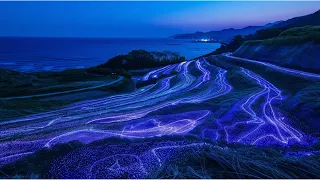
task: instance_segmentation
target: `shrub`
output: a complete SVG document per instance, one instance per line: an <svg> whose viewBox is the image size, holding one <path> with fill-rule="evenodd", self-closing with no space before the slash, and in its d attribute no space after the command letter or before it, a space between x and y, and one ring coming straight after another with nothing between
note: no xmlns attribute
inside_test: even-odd
<svg viewBox="0 0 320 180"><path fill-rule="evenodd" d="M112 68L110 69L116 68L120 69L122 68L126 70L136 69L147 68L152 68L156 67L163 66L170 64L178 63L186 60L185 57L179 55L175 53L169 52L150 52L143 50L134 50L132 51L126 55L119 55L112 58L105 63L97 66L97 68Z"/></svg>

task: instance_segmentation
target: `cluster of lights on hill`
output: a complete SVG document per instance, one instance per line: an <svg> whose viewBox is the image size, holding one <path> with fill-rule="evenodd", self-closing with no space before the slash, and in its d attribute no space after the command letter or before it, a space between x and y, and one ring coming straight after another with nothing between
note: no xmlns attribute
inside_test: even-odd
<svg viewBox="0 0 320 180"><path fill-rule="evenodd" d="M208 39L205 38L201 39L193 39L192 42L205 42L203 43L208 42L217 42L217 41L213 39Z"/></svg>

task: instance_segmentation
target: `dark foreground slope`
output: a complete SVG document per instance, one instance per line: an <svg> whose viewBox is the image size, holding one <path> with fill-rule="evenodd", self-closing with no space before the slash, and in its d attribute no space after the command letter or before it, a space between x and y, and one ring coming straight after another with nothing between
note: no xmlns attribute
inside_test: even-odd
<svg viewBox="0 0 320 180"><path fill-rule="evenodd" d="M287 30L283 32L278 36L270 39L253 41L249 41L245 42L242 46L233 53L234 56L257 60L262 61L269 62L286 67L288 67L316 72L320 72L320 63L319 59L320 55L320 26L306 26L304 27L294 28Z"/></svg>
<svg viewBox="0 0 320 180"><path fill-rule="evenodd" d="M245 146L238 144L229 145L221 143L204 143L192 137L181 138L177 137L173 138L163 137L144 140L128 141L121 139L115 139L97 142L86 145L76 142L72 142L65 144L57 145L50 149L45 149L38 152L13 164L3 167L0 172L0 178L61 178L62 173L67 178L127 178L133 179L150 178L158 179L187 178L203 179L220 178L270 178L274 179L281 178L319 178L320 168L320 155L315 153L319 150L319 145L310 148L311 151L307 152L298 148L293 151L275 147L270 148L266 147ZM156 155L159 155L164 162L159 166ZM157 150L154 154L147 149L151 149ZM146 170L152 169L152 173L147 174ZM112 167L113 162L118 166ZM139 157L143 160L139 162ZM162 147L168 147L166 150Z"/></svg>
<svg viewBox="0 0 320 180"><path fill-rule="evenodd" d="M48 111L78 101L102 97L110 93L116 93L130 91L134 88L131 79L116 75L99 75L87 73L85 69L72 69L59 72L45 72L25 73L4 69L0 69L0 121L2 121L36 113Z"/></svg>

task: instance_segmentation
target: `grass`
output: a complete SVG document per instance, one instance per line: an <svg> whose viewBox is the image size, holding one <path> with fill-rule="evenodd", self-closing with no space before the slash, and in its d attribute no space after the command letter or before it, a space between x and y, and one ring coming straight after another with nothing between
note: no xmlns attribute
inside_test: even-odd
<svg viewBox="0 0 320 180"><path fill-rule="evenodd" d="M0 72L0 97L7 97L18 96L39 94L71 90L87 87L103 83L104 82L117 79L119 76L104 76L98 75L88 74L85 69L72 69L59 72L43 72L29 73L25 73L2 69Z"/></svg>
<svg viewBox="0 0 320 180"><path fill-rule="evenodd" d="M319 115L320 104L318 100L320 99L320 95L319 91L320 85L320 81L315 79L307 79L300 77L285 74L265 67L265 66L249 62L233 59L228 58L223 56L211 56L209 59L211 63L219 67L225 68L232 72L237 72L241 66L242 67L248 69L260 75L265 79L269 81L273 84L278 88L282 90L282 95L286 96L287 99L283 102L282 107L288 114L287 114L290 118L294 119L297 126L307 123L310 128L305 130L319 135L320 126L314 126L314 124L317 124L317 118ZM237 76L228 76L228 82L230 82L233 87L241 87L248 88L248 86L244 86L247 83L241 82L241 78L235 74Z"/></svg>
<svg viewBox="0 0 320 180"><path fill-rule="evenodd" d="M205 179L214 178L242 179L247 178L270 178L274 179L285 178L319 178L320 169L320 160L319 162L320 155L297 157L290 157L283 154L284 151L276 148L250 147L244 147L240 145L236 145L232 147L215 145L211 145L200 152L189 152L188 157L189 157L183 165L168 162L162 166L165 167L153 174L151 178L163 178L167 179L176 178L180 179L189 178Z"/></svg>
<svg viewBox="0 0 320 180"><path fill-rule="evenodd" d="M320 170L320 154L315 154L308 156L291 156L287 154L293 152L298 154L305 151L310 152L319 150L319 144L315 144L310 147L264 147L250 146L238 144L227 144L223 142L212 142L211 140L201 139L192 135L182 137L164 137L143 139L139 140L116 139L107 139L95 142L85 145L75 141L64 144L56 145L49 149L43 149L33 154L1 168L0 173L0 178L50 178L53 176L50 172L53 163L58 159L79 149L84 148L88 149L103 145L108 147L126 144L128 151L134 144L141 143L141 149L145 144L150 145L168 141L207 142L206 146L200 149L192 148L181 151L181 154L177 156L170 156L164 161L162 166L149 173L146 178L171 178L261 178L319 178ZM239 72L239 68L243 67L263 76L266 80L270 81L283 91L283 94L289 96L286 103L293 104L288 101L296 96L301 97L301 103L305 105L310 104L310 99L315 99L318 95L318 89L320 82L316 80L300 78L278 72L257 64L235 60L221 56L213 56L207 60L213 64L228 70L227 77L228 82L236 89L232 92L225 96L206 102L205 105L218 104L222 101L233 101L233 96L242 96L253 88L257 88L257 85ZM288 112L292 113L292 117L297 117L300 111L303 106L299 105L295 109ZM90 157L84 153L81 158L85 163ZM175 112L172 107L168 107L167 112ZM193 110L197 106L185 105ZM297 118L305 120L308 116ZM229 109L227 106L222 113ZM167 111L161 110L164 115ZM311 108L319 108L319 105Z"/></svg>
<svg viewBox="0 0 320 180"><path fill-rule="evenodd" d="M199 137L187 136L185 137L162 137L138 140L114 139L108 139L86 145L84 145L76 141L63 144L56 145L49 149L43 149L14 163L5 166L0 169L0 178L51 178L50 171L53 162L57 159L80 148L89 148L102 145L108 146L125 144L129 147L135 143L155 144L159 142L170 141L182 141L201 142L205 141L208 145L200 149L190 149L182 152L178 159L169 157L162 166L149 174L146 178L242 178L320 178L320 155L316 154L309 156L290 156L286 154L292 152L310 151L319 150L319 143L309 147L267 147L247 146L239 144L226 144L222 142L214 142L201 139ZM288 98L283 105L283 109L287 108L286 105L293 105L294 109L288 110L293 119L302 120L306 120L313 115L319 117L316 113L319 112L320 103L314 102L310 102L320 98L319 90L320 84L319 80L307 79L284 74L254 63L239 61L221 56L213 56L208 59L210 63L228 70L227 77L228 82L236 89L232 93L205 103L214 103L219 104L223 101L233 101L232 96L241 96L257 86L242 74L238 68L243 67L263 76L266 80L270 81L284 93ZM127 80L114 87L114 91L121 90L129 84L131 80ZM309 114L299 115L305 106L314 111ZM294 98L299 98L300 102L297 106L290 101ZM168 107L167 112L173 111L172 107ZM192 109L195 106L185 105ZM84 161L88 158L83 154ZM295 121L298 124L304 122ZM15 105L20 107L23 105Z"/></svg>
<svg viewBox="0 0 320 180"><path fill-rule="evenodd" d="M320 26L306 26L302 27L298 27L289 29L281 33L279 36L272 38L264 40L260 40L246 41L243 45L247 46L251 45L255 45L259 44L264 45L291 45L303 43L307 42L311 42L315 44L320 44Z"/></svg>
<svg viewBox="0 0 320 180"><path fill-rule="evenodd" d="M84 97L79 97L72 100L67 99L55 100L43 100L43 98L32 98L20 99L4 100L0 100L0 121L4 121L20 117L29 115L48 111L57 109L63 106L83 100L88 100L93 98L89 96ZM133 83L131 79L125 79L118 83L96 89L99 91L104 91L107 93L111 93L116 94L120 93L131 92L135 88Z"/></svg>
<svg viewBox="0 0 320 180"><path fill-rule="evenodd" d="M177 178L181 179L186 178L242 178L290 178L319 178L320 168L319 154L315 154L308 156L293 156L287 155L293 152L298 153L302 151L299 147L289 149L278 147L266 147L246 146L238 144L227 144L220 142L211 143L207 141L206 145L200 148L189 148L181 151L182 155L177 154L179 150L168 156L161 167L155 169L148 174L145 178L168 179ZM19 160L12 164L6 165L0 169L0 178L49 178L53 176L59 176L50 174L52 163L57 159L79 149L89 149L104 146L107 148L108 146L113 147L119 144L135 144L134 146L141 144L141 147L172 141L195 143L199 142L196 138L189 136L184 137L166 137L138 140L128 140L115 138L91 143L92 144L85 145L75 141L64 144L58 144L49 149L43 149L33 154ZM306 150L311 152L319 148L315 145ZM83 158L85 162L89 157L84 154ZM121 179L126 177L117 177Z"/></svg>
<svg viewBox="0 0 320 180"><path fill-rule="evenodd" d="M37 98L32 98L34 99L29 99L9 100L0 100L0 121L4 121L24 116L33 114L47 111L56 109L57 108L71 103L76 101L65 100L57 101L41 101L41 100Z"/></svg>
<svg viewBox="0 0 320 180"><path fill-rule="evenodd" d="M2 121L32 114L53 110L65 105L76 102L80 100L84 100L82 96L73 100L64 99L58 100L42 100L47 97L37 97L21 99L1 99L1 98L42 94L61 92L95 86L115 80L119 77L118 76L110 75L96 75L87 73L85 69L72 69L59 72L46 72L24 73L15 71L0 69L0 119ZM97 88L96 90L114 93L125 92L131 91L135 88L131 79L125 78L120 82L116 83L109 86ZM90 97L85 97L85 99L90 99Z"/></svg>

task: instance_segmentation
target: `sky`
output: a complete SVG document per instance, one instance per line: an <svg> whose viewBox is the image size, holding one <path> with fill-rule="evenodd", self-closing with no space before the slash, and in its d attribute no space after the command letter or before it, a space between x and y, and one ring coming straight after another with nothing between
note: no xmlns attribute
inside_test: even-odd
<svg viewBox="0 0 320 180"><path fill-rule="evenodd" d="M193 2L189 1L185 2L178 1L174 2L162 1L164 2L150 2L146 1L134 2L125 2L121 1L115 2L108 1L88 2L36 2L0 2L0 36L39 37L167 37L174 34L185 33L191 33L197 31L204 31L219 30L227 28L241 28L253 25L262 25L281 20L286 20L295 17L310 14L320 9L320 1L306 2L257 2L259 1L239 2L217 1Z"/></svg>

